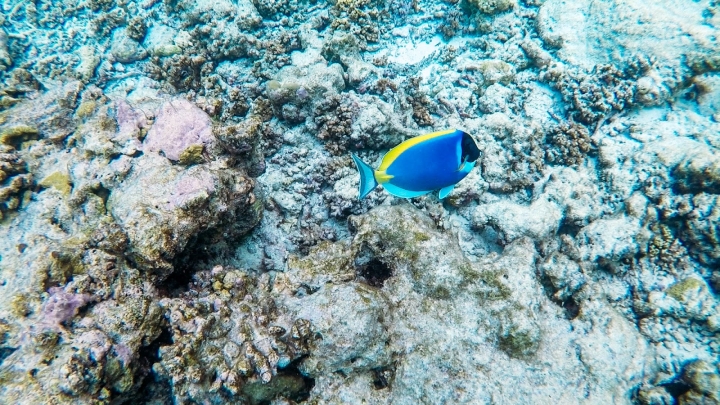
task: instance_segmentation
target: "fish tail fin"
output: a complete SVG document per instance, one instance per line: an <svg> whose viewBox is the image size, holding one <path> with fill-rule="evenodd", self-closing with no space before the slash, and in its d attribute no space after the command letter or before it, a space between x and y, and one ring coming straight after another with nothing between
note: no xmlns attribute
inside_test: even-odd
<svg viewBox="0 0 720 405"><path fill-rule="evenodd" d="M357 167L360 174L359 199L363 198L373 190L378 184L375 178L374 173L374 169L364 162L358 157L354 154L351 153L351 157L352 157Z"/></svg>

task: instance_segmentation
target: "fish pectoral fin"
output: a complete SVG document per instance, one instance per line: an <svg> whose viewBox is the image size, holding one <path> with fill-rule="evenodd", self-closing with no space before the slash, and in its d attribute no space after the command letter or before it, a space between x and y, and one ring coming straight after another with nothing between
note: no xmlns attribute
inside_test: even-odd
<svg viewBox="0 0 720 405"><path fill-rule="evenodd" d="M443 199L452 192L455 186L455 184L442 188L439 192L439 199Z"/></svg>
<svg viewBox="0 0 720 405"><path fill-rule="evenodd" d="M377 183L383 184L388 182L395 176L387 174L386 171L375 171L375 179L379 182Z"/></svg>
<svg viewBox="0 0 720 405"><path fill-rule="evenodd" d="M469 173L474 167L476 163L477 162L470 162L464 161L458 169L458 172L463 173Z"/></svg>

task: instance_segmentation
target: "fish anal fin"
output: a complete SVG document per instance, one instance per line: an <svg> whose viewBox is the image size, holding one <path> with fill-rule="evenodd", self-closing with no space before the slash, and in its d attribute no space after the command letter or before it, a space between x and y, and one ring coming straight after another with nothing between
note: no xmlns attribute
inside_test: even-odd
<svg viewBox="0 0 720 405"><path fill-rule="evenodd" d="M387 192L397 197L406 198L412 198L416 197L421 196L428 193L433 190L421 191L412 191L406 190L391 184L392 183L384 183L383 186Z"/></svg>
<svg viewBox="0 0 720 405"><path fill-rule="evenodd" d="M453 190L455 186L455 184L442 188L439 192L439 199L443 199L449 195Z"/></svg>

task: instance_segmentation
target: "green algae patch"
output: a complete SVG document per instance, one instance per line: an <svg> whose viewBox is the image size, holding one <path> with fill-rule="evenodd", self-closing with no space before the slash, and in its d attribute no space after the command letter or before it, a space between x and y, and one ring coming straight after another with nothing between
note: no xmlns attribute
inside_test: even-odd
<svg viewBox="0 0 720 405"><path fill-rule="evenodd" d="M16 147L23 142L30 140L38 139L40 134L38 129L34 127L25 125L17 125L2 130L0 133L0 144L10 145Z"/></svg>
<svg viewBox="0 0 720 405"><path fill-rule="evenodd" d="M54 188L62 193L63 195L68 196L72 188L72 184L68 175L64 173L58 171L49 175L40 181L39 184L41 187L48 188Z"/></svg>
<svg viewBox="0 0 720 405"><path fill-rule="evenodd" d="M189 146L184 150L181 153L179 157L179 162L184 165L190 165L195 164L202 163L203 159L203 155L204 147L202 144L194 144Z"/></svg>
<svg viewBox="0 0 720 405"><path fill-rule="evenodd" d="M703 282L697 279L698 278L689 277L673 284L665 291L669 296L680 302L687 302L687 294L693 291L700 291L707 287Z"/></svg>

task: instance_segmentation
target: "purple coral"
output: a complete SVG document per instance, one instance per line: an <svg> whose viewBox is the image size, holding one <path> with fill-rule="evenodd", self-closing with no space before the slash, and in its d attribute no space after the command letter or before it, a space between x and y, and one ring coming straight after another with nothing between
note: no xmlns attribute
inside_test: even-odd
<svg viewBox="0 0 720 405"><path fill-rule="evenodd" d="M144 142L145 150L149 151L162 152L169 160L178 161L182 152L192 145L207 145L213 140L211 119L206 113L187 100L179 99L164 103L155 122L148 132Z"/></svg>
<svg viewBox="0 0 720 405"><path fill-rule="evenodd" d="M118 132L115 138L120 139L133 138L138 136L141 129L146 128L149 126L145 113L140 110L135 109L124 100L116 101L116 119L118 123Z"/></svg>
<svg viewBox="0 0 720 405"><path fill-rule="evenodd" d="M82 294L69 293L58 287L51 287L49 290L50 295L43 307L42 312L42 320L41 324L46 328L54 330L62 330L62 324L77 315L79 309L94 299L90 295Z"/></svg>

